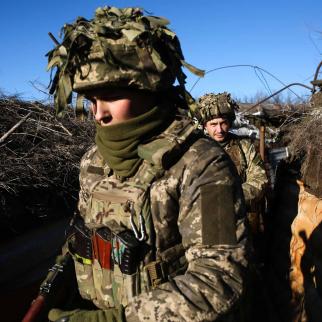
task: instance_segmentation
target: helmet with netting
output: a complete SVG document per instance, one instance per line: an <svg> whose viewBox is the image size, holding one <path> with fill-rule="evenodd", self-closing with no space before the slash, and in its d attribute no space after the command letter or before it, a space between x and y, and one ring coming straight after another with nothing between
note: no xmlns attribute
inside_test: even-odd
<svg viewBox="0 0 322 322"><path fill-rule="evenodd" d="M230 94L226 92L217 94L211 93L205 94L199 98L198 102L200 122L204 124L209 121L216 118L224 118L228 119L232 123L235 119L235 113L239 108L238 104L232 99Z"/></svg>
<svg viewBox="0 0 322 322"><path fill-rule="evenodd" d="M152 16L145 16L139 8L127 8L121 9L113 7L103 7L96 10L94 18L90 20L80 17L72 24L65 24L62 29L63 41L56 48L48 53L48 69L57 67L56 73L51 85L50 94L55 93L55 106L60 111L71 102L72 91L83 94L92 89L111 87L118 88L132 88L156 92L169 89L177 79L180 86L184 87L186 77L181 68L185 66L191 71L201 76L203 72L185 62L177 35L165 26L170 22L163 18Z"/></svg>

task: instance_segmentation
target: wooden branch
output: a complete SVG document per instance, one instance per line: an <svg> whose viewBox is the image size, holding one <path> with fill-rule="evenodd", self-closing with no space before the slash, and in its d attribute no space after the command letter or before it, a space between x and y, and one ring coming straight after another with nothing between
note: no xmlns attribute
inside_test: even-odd
<svg viewBox="0 0 322 322"><path fill-rule="evenodd" d="M62 123L61 123L56 120L57 122L60 126L69 136L73 136L71 132L65 127L64 127Z"/></svg>
<svg viewBox="0 0 322 322"><path fill-rule="evenodd" d="M0 138L0 143L3 143L9 135L13 132L24 122L29 118L32 113L33 112L30 112L25 116L17 123L8 131Z"/></svg>

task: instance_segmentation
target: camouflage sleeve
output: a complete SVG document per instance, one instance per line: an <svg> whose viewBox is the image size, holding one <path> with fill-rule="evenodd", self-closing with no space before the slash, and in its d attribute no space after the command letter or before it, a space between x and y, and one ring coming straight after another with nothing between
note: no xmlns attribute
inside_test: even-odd
<svg viewBox="0 0 322 322"><path fill-rule="evenodd" d="M246 179L242 186L247 206L250 206L260 200L263 196L265 192L265 188L268 182L263 162L260 156L257 152L253 144L247 140L240 141L247 162Z"/></svg>
<svg viewBox="0 0 322 322"><path fill-rule="evenodd" d="M243 293L244 283L244 276L247 264L247 235L244 223L244 218L245 211L240 183L227 157L216 147L209 148L209 144L196 149L194 157L186 162L186 166L182 173L180 188L178 225L188 263L188 267L185 273L177 276L148 293L142 294L126 307L125 313L128 322L139 321L214 321L228 315L232 314Z"/></svg>

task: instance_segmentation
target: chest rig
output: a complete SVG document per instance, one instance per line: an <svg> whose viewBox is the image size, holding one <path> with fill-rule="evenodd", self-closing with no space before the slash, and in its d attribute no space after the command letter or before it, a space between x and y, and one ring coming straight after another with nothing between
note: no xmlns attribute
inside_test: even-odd
<svg viewBox="0 0 322 322"><path fill-rule="evenodd" d="M96 306L103 309L127 304L134 296L147 291L166 281L168 269L161 261L157 261L155 255L155 233L150 203L150 188L154 181L162 177L167 169L182 156L185 145L195 136L195 127L186 119L174 120L167 130L152 141L138 146L138 154L143 160L139 169L133 177L123 180L113 174L95 149L82 170L81 182L83 193L86 199L86 204L80 207L80 216L74 219L72 231L68 239L69 251L73 255L79 290L83 298L93 301Z"/></svg>
<svg viewBox="0 0 322 322"><path fill-rule="evenodd" d="M239 175L241 177L242 183L246 182L247 178L246 172L247 166L247 161L241 145L238 139L232 138L230 141L224 148L232 160L236 167Z"/></svg>

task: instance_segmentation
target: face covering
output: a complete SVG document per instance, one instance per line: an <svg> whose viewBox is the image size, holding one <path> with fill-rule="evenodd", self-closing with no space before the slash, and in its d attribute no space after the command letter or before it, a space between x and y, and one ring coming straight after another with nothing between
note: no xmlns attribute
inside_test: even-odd
<svg viewBox="0 0 322 322"><path fill-rule="evenodd" d="M170 111L163 106L162 107L156 106L147 112L129 120L114 125L106 126L96 125L96 134L95 141L99 151L110 168L118 175L122 177L130 177L135 174L142 160L138 155L138 145L142 143L145 140L161 132L162 129L168 124Z"/></svg>

